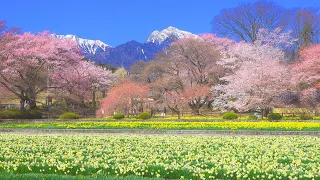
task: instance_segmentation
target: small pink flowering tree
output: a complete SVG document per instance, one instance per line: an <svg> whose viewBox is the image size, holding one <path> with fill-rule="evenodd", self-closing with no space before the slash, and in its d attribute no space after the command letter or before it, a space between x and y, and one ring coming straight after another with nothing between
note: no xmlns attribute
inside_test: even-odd
<svg viewBox="0 0 320 180"><path fill-rule="evenodd" d="M103 99L102 100L100 109L99 109L96 114L98 118L99 117L108 116L113 114L113 112L119 112L123 113L127 116L129 116L130 112L134 112L137 109L139 104L141 105L148 97L148 87L145 85L138 83L134 82L128 79L124 79L112 87L107 94L107 97Z"/></svg>
<svg viewBox="0 0 320 180"><path fill-rule="evenodd" d="M302 49L300 53L301 61L294 64L292 68L293 68L294 76L294 81L298 88L301 92L301 102L305 105L313 109L314 112L317 113L317 108L318 108L320 104L319 93L319 88L320 76L319 72L320 66L320 44L313 46Z"/></svg>

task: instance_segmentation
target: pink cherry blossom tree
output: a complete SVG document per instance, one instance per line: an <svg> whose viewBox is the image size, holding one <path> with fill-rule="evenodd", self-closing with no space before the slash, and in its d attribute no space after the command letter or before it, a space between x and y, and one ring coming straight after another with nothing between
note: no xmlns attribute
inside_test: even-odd
<svg viewBox="0 0 320 180"><path fill-rule="evenodd" d="M320 66L320 44L317 45L308 47L303 49L300 53L300 55L301 61L296 63L292 66L294 74L294 81L298 88L301 92L301 97L300 95L301 102L309 107L310 107L316 112L320 104L319 95L319 88L320 76L319 72Z"/></svg>
<svg viewBox="0 0 320 180"><path fill-rule="evenodd" d="M178 119L180 119L183 110L184 110L191 107L192 108L194 107L193 111L198 112L196 113L201 115L200 110L203 105L207 101L210 96L211 92L211 87L207 85L198 85L196 84L192 86L188 86L182 89L180 88L173 89L169 91L165 91L165 102L169 109L178 115Z"/></svg>
<svg viewBox="0 0 320 180"><path fill-rule="evenodd" d="M148 97L148 88L147 86L133 81L128 79L122 79L119 83L113 86L109 91L106 98L103 99L101 103L101 107L97 112L97 117L99 117L108 116L113 114L113 112L119 112L123 113L127 116L129 116L130 112L135 112L138 108L138 106L143 104L144 102Z"/></svg>
<svg viewBox="0 0 320 180"><path fill-rule="evenodd" d="M231 73L220 79L226 83L213 88L216 92L220 92L220 95L217 99L218 105L222 106L224 101L226 107L234 108L240 111L247 111L251 109L261 109L264 116L266 116L272 107L281 104L281 100L280 95L287 92L291 89L291 79L290 71L286 63L286 55L280 47L292 45L292 41L294 41L289 35L278 32L268 32L264 30L260 30L263 35L258 35L258 40L253 44L242 42L235 44L224 52L224 58L223 65L231 70Z"/></svg>
<svg viewBox="0 0 320 180"><path fill-rule="evenodd" d="M223 78L228 84L221 86L224 92L223 96L227 99L229 99L228 105L241 111L247 111L251 109L261 108L265 116L271 108L281 103L280 95L288 91L290 87L290 72L287 66L283 64L280 60L265 60L255 59L257 60L243 62L240 68L231 75L227 76Z"/></svg>
<svg viewBox="0 0 320 180"><path fill-rule="evenodd" d="M81 60L77 63L73 63L72 65L68 66L70 68L62 68L56 71L52 76L53 81L52 84L56 84L59 88L57 90L60 95L63 94L63 98L67 98L73 97L77 101L84 103L83 100L91 98L93 107L97 106L96 105L96 91L105 91L113 81L114 78L112 72L100 66L95 65L94 62Z"/></svg>
<svg viewBox="0 0 320 180"><path fill-rule="evenodd" d="M27 33L20 34L6 33L2 34L0 38L3 43L0 52L0 84L16 96L20 98L21 104L21 109L23 109L25 101L29 102L30 108L36 108L36 98L38 94L50 88L51 84L50 84L52 75L59 71L60 69L67 68L79 62L83 57L79 55L80 51L76 43L71 40L66 39L64 40L60 40L51 35L47 32L35 34ZM4 43L3 40L7 40Z"/></svg>

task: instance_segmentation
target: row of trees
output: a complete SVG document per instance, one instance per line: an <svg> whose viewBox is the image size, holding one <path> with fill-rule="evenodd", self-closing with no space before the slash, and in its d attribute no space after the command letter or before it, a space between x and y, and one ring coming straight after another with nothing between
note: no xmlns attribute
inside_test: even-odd
<svg viewBox="0 0 320 180"><path fill-rule="evenodd" d="M104 99L102 108L99 112L103 110L104 114L110 114L115 111L129 112L130 108L135 109L134 105L152 100L153 108L160 109L167 107L180 116L181 110L190 109L196 114L201 114L201 110L210 109L245 111L261 109L265 116L275 107L307 105L315 110L318 106L320 101L319 86L319 75L320 45L306 47L300 50L299 58L293 63L289 63L285 50L294 45L297 40L291 36L291 32L283 33L279 27L272 31L259 29L255 43L249 43L244 41L238 42L225 38L220 38L211 34L202 35L196 38L192 37L181 39L175 42L167 49L157 55L153 61L148 62L138 61L130 70L130 80L123 82L111 89L109 95ZM123 106L130 104L130 107Z"/></svg>
<svg viewBox="0 0 320 180"><path fill-rule="evenodd" d="M213 19L212 23L214 32L227 38L220 38L211 34L203 35L198 38L191 37L179 40L159 54L150 62L137 61L130 70L130 83L147 84L149 94L145 93L141 96L131 94L127 102L133 103L135 99L142 100L149 98L153 99L153 107L160 109L167 107L179 115L183 109L191 109L194 113L199 114L201 109L230 109L238 111L245 111L261 109L264 115L268 114L273 107L294 106L307 106L316 111L320 101L320 80L318 76L320 68L317 61L320 60L318 42L320 27L320 17L315 8L297 9L285 9L273 2L267 1L260 1L252 3L246 3L234 8L224 9ZM121 108L115 108L109 100L105 99L103 109L108 109L112 111L125 111ZM146 88L146 86L136 86L141 87Z"/></svg>
<svg viewBox="0 0 320 180"><path fill-rule="evenodd" d="M107 88L113 81L113 74L104 68L98 66L91 62L84 59L77 44L73 41L68 39L61 40L56 38L48 32L44 32L36 34L28 33L19 33L18 31L10 29L10 30L5 29L5 21L0 21L0 31L0 89L5 91L2 95L12 94L19 98L21 103L20 107L24 110L25 104L23 103L28 102L30 108L33 109L37 107L37 98L39 94L45 92L55 97L56 101L60 99L69 103L72 101L78 101L84 103L86 99L92 98L93 107L95 106L96 92L99 91L105 92Z"/></svg>

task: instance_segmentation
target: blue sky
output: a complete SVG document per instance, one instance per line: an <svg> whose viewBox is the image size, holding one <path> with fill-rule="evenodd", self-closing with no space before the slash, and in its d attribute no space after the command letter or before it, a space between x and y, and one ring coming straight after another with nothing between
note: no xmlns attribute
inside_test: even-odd
<svg viewBox="0 0 320 180"><path fill-rule="evenodd" d="M99 39L108 44L114 46L133 40L144 42L152 32L157 29L161 30L169 26L174 26L182 30L189 31L196 34L210 32L212 28L210 23L214 17L224 8L234 7L243 2L255 2L248 0L27 0L8 0L1 3L0 18L7 21L9 26L21 27L23 31L33 32L33 33L47 30L57 34L74 34L80 37L91 39ZM285 8L304 7L315 7L320 8L320 0L278 0L277 3Z"/></svg>

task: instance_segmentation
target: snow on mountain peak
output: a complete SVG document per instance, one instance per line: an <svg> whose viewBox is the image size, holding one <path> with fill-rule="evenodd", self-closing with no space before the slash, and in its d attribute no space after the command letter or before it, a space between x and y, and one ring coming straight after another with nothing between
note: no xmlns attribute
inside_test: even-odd
<svg viewBox="0 0 320 180"><path fill-rule="evenodd" d="M106 51L107 48L111 48L112 47L108 45L99 40L92 40L80 38L74 35L69 34L67 35L56 35L57 38L62 39L69 38L77 42L80 47L87 53L92 54L96 54L96 53L98 49L103 49L101 50Z"/></svg>
<svg viewBox="0 0 320 180"><path fill-rule="evenodd" d="M173 36L179 39L184 38L191 36L198 36L189 32L180 30L174 27L170 26L169 27L161 31L156 30L152 32L150 36L146 42L149 43L147 42L159 43L159 44L166 40L168 38L172 36Z"/></svg>

